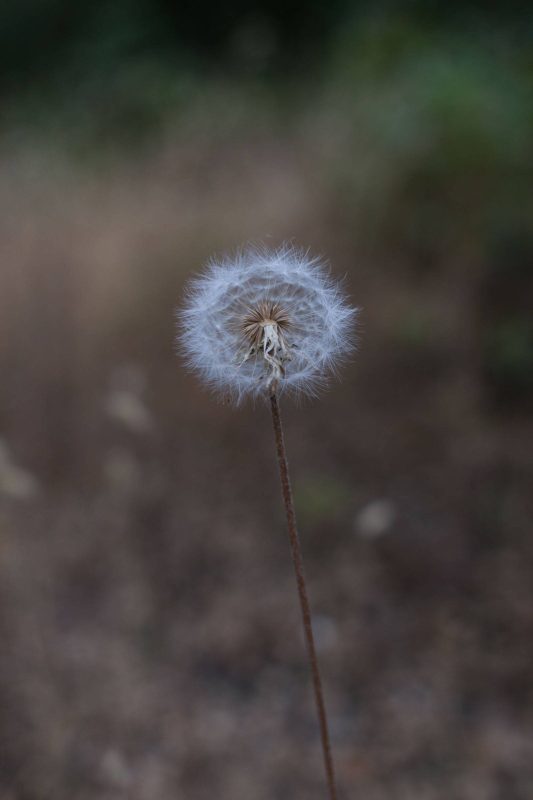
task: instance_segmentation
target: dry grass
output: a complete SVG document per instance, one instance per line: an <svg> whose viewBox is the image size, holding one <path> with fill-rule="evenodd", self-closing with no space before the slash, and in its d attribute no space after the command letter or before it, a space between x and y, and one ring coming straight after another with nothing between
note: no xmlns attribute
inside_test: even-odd
<svg viewBox="0 0 533 800"><path fill-rule="evenodd" d="M532 427L526 416L487 413L478 361L478 272L460 249L451 265L421 277L409 270L407 255L390 251L343 210L341 194L316 164L315 146L298 133L281 148L268 136L252 136L239 142L194 145L171 134L156 154L85 168L44 153L6 153L0 164L0 300L1 434L5 443L0 518L0 727L2 800L119 798L253 800L324 797L317 734L277 488L267 408L234 410L213 403L175 361L172 345L172 313L185 279L207 256L248 239L292 237L329 254L364 310L363 349L339 387L297 415L287 408L287 437L297 482L296 489L339 775L348 798L409 800L527 798L533 787L531 679L533 602L529 439ZM368 504L384 498L394 513L368 527Z"/></svg>

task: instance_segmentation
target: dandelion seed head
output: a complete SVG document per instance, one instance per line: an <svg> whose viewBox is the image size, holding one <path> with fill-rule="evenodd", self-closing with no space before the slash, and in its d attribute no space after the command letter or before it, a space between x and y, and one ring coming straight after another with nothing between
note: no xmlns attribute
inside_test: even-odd
<svg viewBox="0 0 533 800"><path fill-rule="evenodd" d="M203 274L191 281L185 302L178 312L178 345L188 364L212 389L230 396L238 402L247 396L267 396L274 391L286 391L295 394L316 394L339 365L352 351L354 346L353 328L357 311L348 304L337 281L331 278L321 260L293 247L285 246L275 249L250 247L240 250L234 257L211 261Z"/></svg>

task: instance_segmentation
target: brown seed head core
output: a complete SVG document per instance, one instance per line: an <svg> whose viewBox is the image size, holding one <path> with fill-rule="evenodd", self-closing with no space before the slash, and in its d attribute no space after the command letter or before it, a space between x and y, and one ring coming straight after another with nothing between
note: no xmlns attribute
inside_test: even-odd
<svg viewBox="0 0 533 800"><path fill-rule="evenodd" d="M241 328L248 345L247 350L241 363L245 363L250 357L261 355L268 370L267 386L272 391L276 391L280 381L285 375L285 363L290 360L289 346L284 335L291 324L289 316L279 303L275 302L263 301L255 307L249 309L242 322Z"/></svg>
<svg viewBox="0 0 533 800"><path fill-rule="evenodd" d="M264 328L269 325L279 328L280 333L290 327L290 320L288 314L278 302L263 301L254 308L250 308L247 313L242 322L242 331L244 335L249 341L251 346L256 350L260 349L264 335Z"/></svg>

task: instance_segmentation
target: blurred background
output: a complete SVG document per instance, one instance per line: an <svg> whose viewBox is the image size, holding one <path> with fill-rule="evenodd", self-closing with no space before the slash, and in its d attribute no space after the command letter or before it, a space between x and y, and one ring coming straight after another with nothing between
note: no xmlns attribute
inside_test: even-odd
<svg viewBox="0 0 533 800"><path fill-rule="evenodd" d="M175 4L162 0L19 0L0 9L0 800L212 800L318 800L325 797L321 758L267 408L218 404L183 369L174 352L173 313L186 280L214 253L222 254L249 240L275 245L288 240L326 255L361 311L360 353L322 400L284 407L287 439L342 797L370 800L520 800L533 797L533 538L533 417L533 14L526 2L300 0Z"/></svg>

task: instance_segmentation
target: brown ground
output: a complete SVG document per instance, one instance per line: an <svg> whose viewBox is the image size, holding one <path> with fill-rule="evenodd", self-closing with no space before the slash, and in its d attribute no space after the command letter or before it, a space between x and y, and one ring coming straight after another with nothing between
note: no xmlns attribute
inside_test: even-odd
<svg viewBox="0 0 533 800"><path fill-rule="evenodd" d="M280 145L257 133L237 143L193 144L171 135L159 151L121 162L80 166L21 148L2 157L0 240L1 433L0 464L0 800L272 800L325 798L321 761L266 406L235 409L214 402L182 368L173 353L173 312L186 277L210 256L250 239L276 243L289 238L327 254L358 305L363 306L360 355L323 399L296 408L285 403L285 423L342 798L375 800L523 800L533 796L533 652L532 425L523 404L495 401L483 371L481 346L487 301L480 248L465 235L438 251L430 270L419 267L392 219L372 226L317 159L317 144L294 132Z"/></svg>

